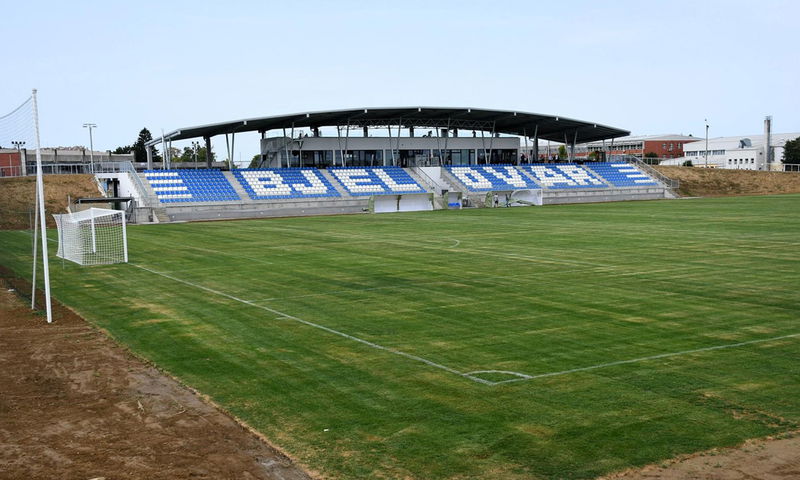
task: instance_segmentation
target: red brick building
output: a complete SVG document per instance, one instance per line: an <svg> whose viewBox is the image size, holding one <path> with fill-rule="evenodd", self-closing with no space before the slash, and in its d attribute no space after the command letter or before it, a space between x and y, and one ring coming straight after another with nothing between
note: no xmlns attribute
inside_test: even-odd
<svg viewBox="0 0 800 480"><path fill-rule="evenodd" d="M629 155L641 158L654 155L659 158L679 158L684 156L683 144L698 141L697 137L670 134L672 135L632 136L616 138L612 141L605 141L605 152L610 155ZM603 151L604 146L602 142L593 142L585 145L587 150L576 153L576 156L586 156L593 151Z"/></svg>
<svg viewBox="0 0 800 480"><path fill-rule="evenodd" d="M21 154L15 149L0 149L0 177L15 176L19 176L23 174L22 167Z"/></svg>

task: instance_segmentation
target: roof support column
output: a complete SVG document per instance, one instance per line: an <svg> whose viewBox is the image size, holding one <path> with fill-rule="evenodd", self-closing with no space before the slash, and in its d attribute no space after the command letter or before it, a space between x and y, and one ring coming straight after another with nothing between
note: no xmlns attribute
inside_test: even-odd
<svg viewBox="0 0 800 480"><path fill-rule="evenodd" d="M529 154L528 145L528 138L527 133L525 128L523 128L523 134L525 142L524 156ZM517 159L517 164L518 166L521 162L521 155L518 154Z"/></svg>
<svg viewBox="0 0 800 480"><path fill-rule="evenodd" d="M336 128L337 134L337 142L339 147L339 151L342 161L342 167L344 164L344 152L342 149L341 138L340 129L340 125L337 124ZM335 153L334 156L332 160L332 166L336 166L335 157Z"/></svg>
<svg viewBox="0 0 800 480"><path fill-rule="evenodd" d="M493 151L493 140L495 137L496 133L495 129L496 125L496 123L494 120L492 124L492 129L491 133L489 151L489 157L487 160L487 164L491 164L491 158Z"/></svg>
<svg viewBox="0 0 800 480"><path fill-rule="evenodd" d="M577 141L578 132L575 130L573 139L570 148L570 161L573 162L575 161L575 148Z"/></svg>
<svg viewBox="0 0 800 480"><path fill-rule="evenodd" d="M294 122L292 122L291 131L290 135L292 147L293 149L294 140L294 134L295 126ZM290 164L290 160L288 160L292 157L291 156L287 157L287 167L288 169L291 165ZM293 154L293 150L292 149L292 152Z"/></svg>
<svg viewBox="0 0 800 480"><path fill-rule="evenodd" d="M229 170L233 170L234 165L235 149L235 133L231 133L231 153L229 165Z"/></svg>
<svg viewBox="0 0 800 480"><path fill-rule="evenodd" d="M449 159L449 164L453 163L452 162L452 158L449 151L448 146L448 142L450 134L451 117L450 119L448 116L447 130L447 134L445 137L445 144L444 148L446 153L445 154L448 161Z"/></svg>
<svg viewBox="0 0 800 480"><path fill-rule="evenodd" d="M484 152L484 161L487 162L487 157L488 155L486 147L485 142L484 130L481 130L481 136L482 148ZM476 155L476 164L480 164L479 160Z"/></svg>
<svg viewBox="0 0 800 480"><path fill-rule="evenodd" d="M286 159L286 167L287 169L290 165L289 164L289 160L288 143L286 135L286 131L285 127L282 129L283 133L284 148L284 152ZM280 163L280 167L284 167L281 161Z"/></svg>
<svg viewBox="0 0 800 480"><path fill-rule="evenodd" d="M152 170L153 161L152 148L153 147L147 146L146 145L145 151L146 149L147 168L148 170ZM24 167L24 162L23 165Z"/></svg>
<svg viewBox="0 0 800 480"><path fill-rule="evenodd" d="M258 167L261 168L266 160L266 155L264 152L263 145L263 141L266 137L266 131L263 130L259 133L261 133L261 140L262 140L260 148L261 153L260 158L260 162Z"/></svg>
<svg viewBox="0 0 800 480"><path fill-rule="evenodd" d="M350 127L349 118L346 127L347 129L345 139L345 144L344 153L342 157L342 166L346 166L346 162L345 158L348 151L349 141L349 135Z"/></svg>
<svg viewBox="0 0 800 480"><path fill-rule="evenodd" d="M439 128L438 126L434 127L434 128L436 132L437 144L437 148L439 152L439 157L438 155L440 167L441 166L446 165L446 163L444 159L442 150L440 142L440 133Z"/></svg>
<svg viewBox="0 0 800 480"><path fill-rule="evenodd" d="M392 127L390 123L388 126L387 124L388 134L388 141L390 149L391 156L392 162L392 166L395 166L396 162L395 161L395 157L394 148L392 144L392 135L391 131ZM384 159L384 165L385 163L385 159ZM398 135L399 137L399 133L398 131Z"/></svg>
<svg viewBox="0 0 800 480"><path fill-rule="evenodd" d="M212 150L211 137L209 136L204 137L204 138L206 146L206 168L210 169L211 168L212 156Z"/></svg>
<svg viewBox="0 0 800 480"><path fill-rule="evenodd" d="M533 161L538 162L539 162L538 138L538 123L535 127L534 135L533 140L533 156L535 160ZM528 163L532 163L534 162L530 162Z"/></svg>

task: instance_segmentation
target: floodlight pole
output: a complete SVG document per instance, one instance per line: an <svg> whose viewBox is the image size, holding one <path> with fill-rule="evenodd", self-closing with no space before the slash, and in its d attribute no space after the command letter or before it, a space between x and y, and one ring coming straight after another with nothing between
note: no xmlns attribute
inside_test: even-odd
<svg viewBox="0 0 800 480"><path fill-rule="evenodd" d="M33 88L32 92L33 112L33 118L35 130L35 138L37 169L37 194L41 234L42 248L43 268L45 292L45 299L47 319L47 323L52 323L52 312L50 292L50 285L47 240L45 210L44 203L43 180L41 157L40 137L38 115L37 90Z"/></svg>
<svg viewBox="0 0 800 480"><path fill-rule="evenodd" d="M92 123L87 123L83 124L83 128L88 128L89 133L90 145L90 163L91 167L90 169L91 173L94 173L93 149L93 142L92 129L97 127L97 125Z"/></svg>

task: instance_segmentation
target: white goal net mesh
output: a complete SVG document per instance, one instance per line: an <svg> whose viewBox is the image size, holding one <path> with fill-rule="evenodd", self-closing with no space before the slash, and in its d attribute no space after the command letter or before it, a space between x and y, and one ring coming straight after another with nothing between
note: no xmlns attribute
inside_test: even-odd
<svg viewBox="0 0 800 480"><path fill-rule="evenodd" d="M128 261L126 227L124 212L115 210L91 208L84 211L73 213L54 215L58 231L59 244L57 256L72 261L81 265L91 265L123 263Z"/></svg>

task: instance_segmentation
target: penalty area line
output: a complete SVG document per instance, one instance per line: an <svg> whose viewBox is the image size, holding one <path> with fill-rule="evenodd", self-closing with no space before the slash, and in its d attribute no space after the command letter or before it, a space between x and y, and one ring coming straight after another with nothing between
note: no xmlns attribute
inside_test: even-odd
<svg viewBox="0 0 800 480"><path fill-rule="evenodd" d="M259 305L253 302L201 285L190 282L170 275L165 273L159 272L137 264L129 263L129 265L180 283L256 308L260 309L290 320L360 343L369 347L403 357L459 376L486 385L492 385L497 382L485 380L418 356L388 347L318 324L280 311L266 306Z"/></svg>
<svg viewBox="0 0 800 480"><path fill-rule="evenodd" d="M741 347L756 344L800 337L800 333L796 333L763 339L759 339L735 343L667 353L633 359L610 362L596 365L565 370L534 375L529 375L512 373L520 377L503 381L491 382L492 385L533 380L542 378L558 376L616 366L678 356L711 351ZM472 374L481 372L468 372L467 375Z"/></svg>

